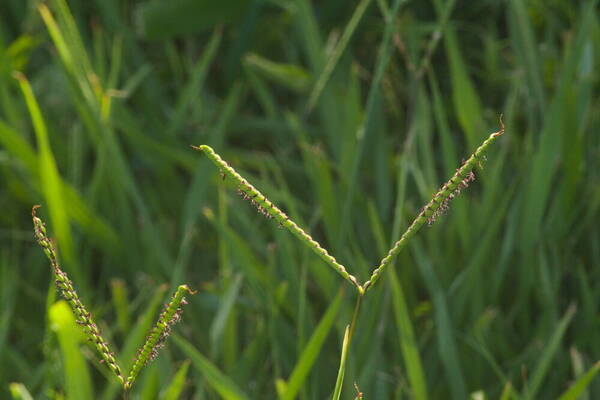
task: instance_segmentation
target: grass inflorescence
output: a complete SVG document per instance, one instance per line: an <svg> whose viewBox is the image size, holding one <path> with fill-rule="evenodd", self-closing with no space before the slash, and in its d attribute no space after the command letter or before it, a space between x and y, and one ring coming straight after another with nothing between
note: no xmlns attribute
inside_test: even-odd
<svg viewBox="0 0 600 400"><path fill-rule="evenodd" d="M476 165L481 165L484 153L493 142L504 133L504 125L500 117L501 130L491 134L457 170L455 174L450 178L421 210L415 219L398 241L394 244L387 254L373 271L370 278L361 285L354 275L349 274L346 267L342 265L332 256L316 241L293 221L264 195L253 186L215 152L210 146L202 145L193 148L203 152L220 170L223 177L230 177L236 183L238 192L244 199L249 201L262 214L270 218L274 218L283 226L305 243L329 265L333 267L343 277L354 285L360 296L364 295L369 288L376 283L383 271L406 245L408 241L420 228L426 222L430 225L434 223L437 218L448 210L450 201L457 196L475 180L473 169Z"/></svg>
<svg viewBox="0 0 600 400"><path fill-rule="evenodd" d="M223 176L229 177L236 183L238 192L264 215L275 219L296 236L346 279L352 283L358 292L352 321L345 331L340 361L340 366L333 396L334 400L338 400L341 396L341 390L345 374L345 366L350 345L357 327L357 321L364 295L377 281L385 269L407 244L411 237L415 235L425 222L433 224L437 217L448 210L450 201L460 194L476 178L472 170L476 164L480 164L486 150L496 139L504 133L504 125L500 119L501 129L491 134L456 171L449 181L444 184L427 205L423 207L413 222L372 272L370 278L362 284L342 265L317 242L294 222L265 196L253 186L225 161L210 146L202 145L194 148L204 153L220 170ZM362 398L362 393L357 389L358 394L357 398Z"/></svg>
<svg viewBox="0 0 600 400"><path fill-rule="evenodd" d="M196 294L186 285L180 285L168 304L165 304L156 324L147 337L143 346L138 350L132 367L128 377L124 385L125 389L130 389L139 373L144 366L157 358L158 352L165 344L166 340L171 333L172 326L181 320L184 305L188 304L184 294Z"/></svg>
<svg viewBox="0 0 600 400"><path fill-rule="evenodd" d="M76 317L76 321L82 328L88 340L92 343L102 358L103 363L107 365L115 375L125 391L130 390L142 368L156 358L159 350L163 347L174 325L181 320L183 311L182 307L187 304L185 294L196 294L186 285L180 285L170 300L164 307L155 325L147 336L142 346L137 352L131 369L126 379L122 375L121 370L108 344L102 336L90 313L84 306L66 273L60 268L57 252L52 240L48 237L45 223L37 215L37 209L41 206L37 205L32 208L32 215L34 227L34 234L37 241L50 261L55 278L56 288L70 305Z"/></svg>
<svg viewBox="0 0 600 400"><path fill-rule="evenodd" d="M103 338L96 324L93 320L91 313L85 308L66 273L60 267L56 248L47 234L45 223L36 215L37 209L41 206L37 205L32 208L32 214L35 238L50 261L54 274L56 287L64 299L68 301L76 317L76 321L82 328L88 339L95 347L105 363L116 376L120 383L125 385L125 380L122 375L120 367L118 366L114 355L106 341Z"/></svg>

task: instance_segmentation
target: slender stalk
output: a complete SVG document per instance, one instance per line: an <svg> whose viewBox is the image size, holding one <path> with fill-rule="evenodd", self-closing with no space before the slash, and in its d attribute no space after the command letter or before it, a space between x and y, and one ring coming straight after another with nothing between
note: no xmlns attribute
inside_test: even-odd
<svg viewBox="0 0 600 400"><path fill-rule="evenodd" d="M345 373L347 357L357 324L358 317L362 300L364 295L359 293L356 300L354 312L350 326L347 326L345 332L343 342L339 368L333 395L332 400L340 400L342 388Z"/></svg>
<svg viewBox="0 0 600 400"><path fill-rule="evenodd" d="M362 302L362 300L364 296L364 294L359 294L356 301L352 319L351 321L349 335L348 346L349 346L351 342L355 332L359 313Z"/></svg>

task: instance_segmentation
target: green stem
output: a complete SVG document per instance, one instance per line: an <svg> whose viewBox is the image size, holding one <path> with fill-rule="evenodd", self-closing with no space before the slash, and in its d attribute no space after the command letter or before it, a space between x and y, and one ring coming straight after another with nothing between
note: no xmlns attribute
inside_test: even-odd
<svg viewBox="0 0 600 400"><path fill-rule="evenodd" d="M358 294L353 315L351 323L350 328L348 343L348 348L350 345L356 328L358 316L360 311L360 309L364 295L365 294Z"/></svg>
<svg viewBox="0 0 600 400"><path fill-rule="evenodd" d="M360 310L360 308L364 294L359 293L357 298L351 323L349 327L347 326L345 331L339 368L333 395L332 400L340 400L342 388L345 373L347 357L357 324L358 317Z"/></svg>

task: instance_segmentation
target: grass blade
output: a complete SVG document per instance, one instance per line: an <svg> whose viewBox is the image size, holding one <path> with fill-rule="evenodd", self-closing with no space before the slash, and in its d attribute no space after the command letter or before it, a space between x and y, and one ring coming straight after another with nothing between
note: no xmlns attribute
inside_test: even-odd
<svg viewBox="0 0 600 400"><path fill-rule="evenodd" d="M203 53L202 57L193 68L188 84L183 88L182 92L178 97L173 116L169 124L167 131L169 135L177 134L183 125L186 118L188 117L187 112L193 106L198 108L199 97L204 85L208 70L214 59L221 42L222 34L222 30L216 30L213 34Z"/></svg>
<svg viewBox="0 0 600 400"><path fill-rule="evenodd" d="M249 69L262 76L266 79L275 83L292 91L303 93L307 88L311 79L310 74L304 69L296 65L291 64L274 62L259 55L254 53L248 53L244 59L244 65Z"/></svg>
<svg viewBox="0 0 600 400"><path fill-rule="evenodd" d="M16 383L14 382L9 384L9 389L13 400L33 400L33 398L30 393L25 386L21 383Z"/></svg>
<svg viewBox="0 0 600 400"><path fill-rule="evenodd" d="M295 398L303 385L312 367L315 362L332 327L342 302L343 296L343 291L339 291L336 297L332 302L316 328L301 355L285 387L284 393L280 396L282 400L291 400Z"/></svg>
<svg viewBox="0 0 600 400"><path fill-rule="evenodd" d="M449 307L446 295L437 275L431 265L431 261L425 256L424 250L418 239L413 240L413 248L415 251L415 259L432 298L435 311L436 334L437 338L438 354L441 359L447 377L447 381L450 387L450 392L453 399L457 400L467 398L467 393L465 379L454 334L454 330L450 314Z"/></svg>
<svg viewBox="0 0 600 400"><path fill-rule="evenodd" d="M215 352L220 348L220 343L225 328L235 304L238 297L242 281L242 274L236 274L233 278L222 299L216 315L211 325L209 334L211 345Z"/></svg>
<svg viewBox="0 0 600 400"><path fill-rule="evenodd" d="M600 370L600 362L596 362L586 373L581 375L559 398L559 400L577 400L580 396L586 389L595 377Z"/></svg>
<svg viewBox="0 0 600 400"><path fill-rule="evenodd" d="M188 370L190 365L190 361L186 360L181 366L176 373L168 387L166 388L164 393L161 397L162 400L176 400L180 399L181 394L184 388Z"/></svg>
<svg viewBox="0 0 600 400"><path fill-rule="evenodd" d="M452 28L448 28L445 37L446 50L450 65L450 75L452 86L452 96L455 112L458 120L465 133L466 138L469 148L475 147L481 139L482 132L484 132L482 118L483 113L480 99L470 78L462 55L460 51L457 36Z"/></svg>
<svg viewBox="0 0 600 400"><path fill-rule="evenodd" d="M51 147L45 122L40 109L29 82L23 74L17 73L15 75L18 81L29 112L32 120L39 148L38 162L39 172L43 192L48 205L50 215L63 256L68 263L74 261L71 231L63 197L62 183ZM71 266L76 270L72 273L82 282L80 274L76 265Z"/></svg>
<svg viewBox="0 0 600 400"><path fill-rule="evenodd" d="M533 399L537 398L537 393L540 389L546 375L549 370L551 362L559 349L562 340L567 328L571 321L576 311L576 307L571 305L559 323L544 349L544 351L537 364L532 374L532 377L530 383L526 392L525 399Z"/></svg>
<svg viewBox="0 0 600 400"><path fill-rule="evenodd" d="M341 395L342 387L345 373L347 356L349 344L349 326L346 327L343 340L342 349L340 360L340 364L336 381L334 392L332 396L333 400L339 400Z"/></svg>
<svg viewBox="0 0 600 400"><path fill-rule="evenodd" d="M197 350L189 342L177 335L173 335L173 340L187 356L191 358L192 363L197 370L205 377L206 383L214 389L220 396L226 400L246 400L250 398L239 388L237 384L224 374L208 359Z"/></svg>
<svg viewBox="0 0 600 400"><path fill-rule="evenodd" d="M66 302L62 300L52 305L48 312L49 320L57 334L59 342L64 359L64 375L66 383L66 389L67 397L71 399L90 399L94 398L91 380L86 362L80 350L80 344L84 337L79 326L75 322L75 318L69 306Z"/></svg>
<svg viewBox="0 0 600 400"><path fill-rule="evenodd" d="M410 315L403 290L396 273L395 269L390 269L389 274L389 279L392 290L392 298L394 311L400 344L414 399L421 400L428 399L426 382L418 347L414 334L413 327L410 319Z"/></svg>
<svg viewBox="0 0 600 400"><path fill-rule="evenodd" d="M319 75L311 91L306 108L306 114L310 113L316 104L321 94L346 48L358 25L369 6L372 0L361 0L356 7L344 30L342 36L336 45L331 55L327 61L323 70Z"/></svg>
<svg viewBox="0 0 600 400"><path fill-rule="evenodd" d="M391 9L390 15L386 20L386 24L382 41L378 52L374 75L367 97L367 101L365 109L365 117L356 134L357 146L357 151L349 173L349 187L342 204L342 216L339 236L336 244L336 248L341 248L340 244L344 241L348 228L347 223L350 219L352 204L354 198L355 190L359 183L359 173L364 156L365 151L371 144L372 136L374 135L376 115L381 106L381 84L392 53L392 35L395 29L395 21L401 5L406 0L395 0Z"/></svg>
<svg viewBox="0 0 600 400"><path fill-rule="evenodd" d="M538 60L542 59L538 51L539 44L534 36L532 22L528 15L528 11L522 0L511 0L509 4L509 16L508 20L513 40L513 45L517 55L521 58L521 64L525 67L526 78L525 83L529 86L529 90L534 99L533 104L540 108L537 112L541 116L544 111L546 99L542 82L542 70L539 65Z"/></svg>

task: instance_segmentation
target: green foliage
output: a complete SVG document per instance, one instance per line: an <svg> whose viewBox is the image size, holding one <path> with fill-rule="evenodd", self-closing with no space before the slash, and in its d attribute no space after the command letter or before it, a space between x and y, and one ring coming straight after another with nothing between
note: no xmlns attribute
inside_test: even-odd
<svg viewBox="0 0 600 400"><path fill-rule="evenodd" d="M593 398L600 390L598 377L600 272L600 143L599 94L600 28L597 0L564 1L514 0L499 2L348 0L308 1L151 1L5 0L0 15L0 207L0 398L62 398L82 389L96 399L117 399L121 386L95 348L81 342L81 334L70 335L68 344L52 317L64 307L49 284L47 262L31 239L29 213L32 204L45 203L49 227L61 252L61 269L72 277L82 302L97 319L105 341L119 348L118 365L128 371L167 294L165 289L186 282L200 290L187 307L185 321L155 362L141 370L130 398L275 398L301 381L295 394L300 400L357 397L356 384L365 399L412 398ZM431 227L423 226L370 287L354 319L356 292L347 289L317 351L313 336L340 290L339 268L328 268L324 259L225 187L209 160L189 149L190 144L206 143L326 250L362 285L441 185L495 127L501 113L507 132L474 167L476 179ZM85 367L72 369L74 355Z"/></svg>

